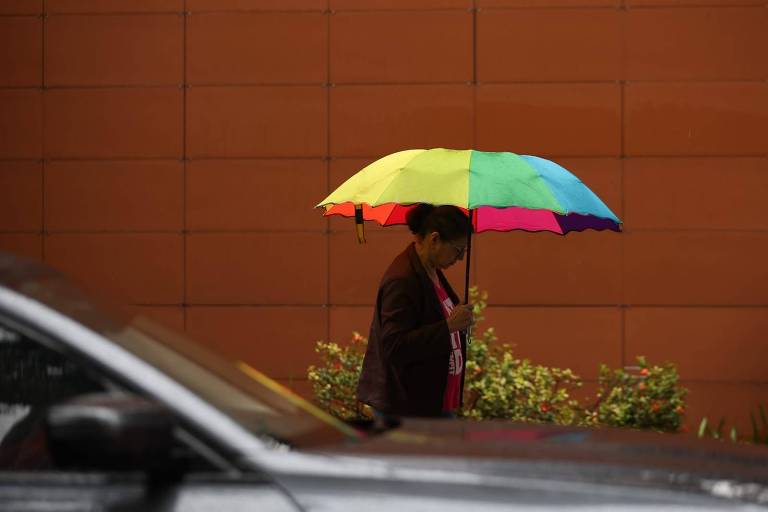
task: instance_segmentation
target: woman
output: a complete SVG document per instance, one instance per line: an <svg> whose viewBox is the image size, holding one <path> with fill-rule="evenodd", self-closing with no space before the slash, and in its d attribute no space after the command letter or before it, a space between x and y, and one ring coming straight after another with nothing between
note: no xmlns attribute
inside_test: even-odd
<svg viewBox="0 0 768 512"><path fill-rule="evenodd" d="M441 271L464 257L469 226L468 218L457 207L420 205L408 212L407 223L415 239L390 265L380 283L367 349L358 386L358 399L384 415L415 416L454 416L462 402L465 354L465 331L472 323L472 310L470 305L458 305L459 299Z"/></svg>

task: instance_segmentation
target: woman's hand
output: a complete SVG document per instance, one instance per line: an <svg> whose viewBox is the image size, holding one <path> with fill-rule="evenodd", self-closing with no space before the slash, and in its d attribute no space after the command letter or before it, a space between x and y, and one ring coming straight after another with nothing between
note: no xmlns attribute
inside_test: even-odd
<svg viewBox="0 0 768 512"><path fill-rule="evenodd" d="M466 304L462 304L455 306L448 318L447 321L449 332L464 331L472 325L473 321L473 306Z"/></svg>

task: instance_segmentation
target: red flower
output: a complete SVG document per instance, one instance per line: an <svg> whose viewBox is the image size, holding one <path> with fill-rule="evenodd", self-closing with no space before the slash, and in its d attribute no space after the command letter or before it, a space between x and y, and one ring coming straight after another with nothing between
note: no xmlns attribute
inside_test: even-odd
<svg viewBox="0 0 768 512"><path fill-rule="evenodd" d="M641 375L643 376L647 376L649 374L649 370L646 368L642 368L640 372Z"/></svg>
<svg viewBox="0 0 768 512"><path fill-rule="evenodd" d="M549 407L546 403L542 403L540 406L540 410L542 413L546 413L549 411Z"/></svg>
<svg viewBox="0 0 768 512"><path fill-rule="evenodd" d="M646 389L646 385L644 383L640 383L638 386L638 390L643 391Z"/></svg>
<svg viewBox="0 0 768 512"><path fill-rule="evenodd" d="M658 412L660 408L660 406L658 402L653 402L651 406L651 410L654 412Z"/></svg>
<svg viewBox="0 0 768 512"><path fill-rule="evenodd" d="M675 412L679 414L683 414L684 413L684 409L682 405L678 405L675 410Z"/></svg>
<svg viewBox="0 0 768 512"><path fill-rule="evenodd" d="M338 370L342 369L342 364L340 362L336 362L335 364L334 362L334 368Z"/></svg>

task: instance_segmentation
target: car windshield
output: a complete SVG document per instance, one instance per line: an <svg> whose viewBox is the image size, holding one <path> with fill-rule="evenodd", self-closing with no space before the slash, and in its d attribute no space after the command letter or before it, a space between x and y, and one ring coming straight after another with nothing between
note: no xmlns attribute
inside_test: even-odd
<svg viewBox="0 0 768 512"><path fill-rule="evenodd" d="M0 252L0 287L14 290L74 320L109 339L167 375L236 421L254 434L271 438L293 446L311 446L361 437L361 433L343 422L327 414L243 361L228 360L179 334L149 319L126 310L100 294L88 293L54 270L29 260L22 260Z"/></svg>
<svg viewBox="0 0 768 512"><path fill-rule="evenodd" d="M136 316L119 330L110 332L108 337L124 348L160 370L235 420L256 435L265 435L293 446L308 447L360 437L359 432L343 422L334 418L243 361L229 361L180 335L142 316Z"/></svg>

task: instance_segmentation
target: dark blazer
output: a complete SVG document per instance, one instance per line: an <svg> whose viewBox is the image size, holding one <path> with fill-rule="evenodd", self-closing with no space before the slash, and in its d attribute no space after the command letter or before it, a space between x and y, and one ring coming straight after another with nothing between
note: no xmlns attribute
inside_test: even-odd
<svg viewBox="0 0 768 512"><path fill-rule="evenodd" d="M375 310L357 392L359 400L384 413L406 416L441 416L447 378L450 352L450 336L444 314L431 280L428 276L412 243L392 263L383 276L378 291ZM458 297L439 269L437 275L454 304L458 304ZM465 337L462 332L461 339L463 359L466 363ZM462 399L464 373L462 372Z"/></svg>

